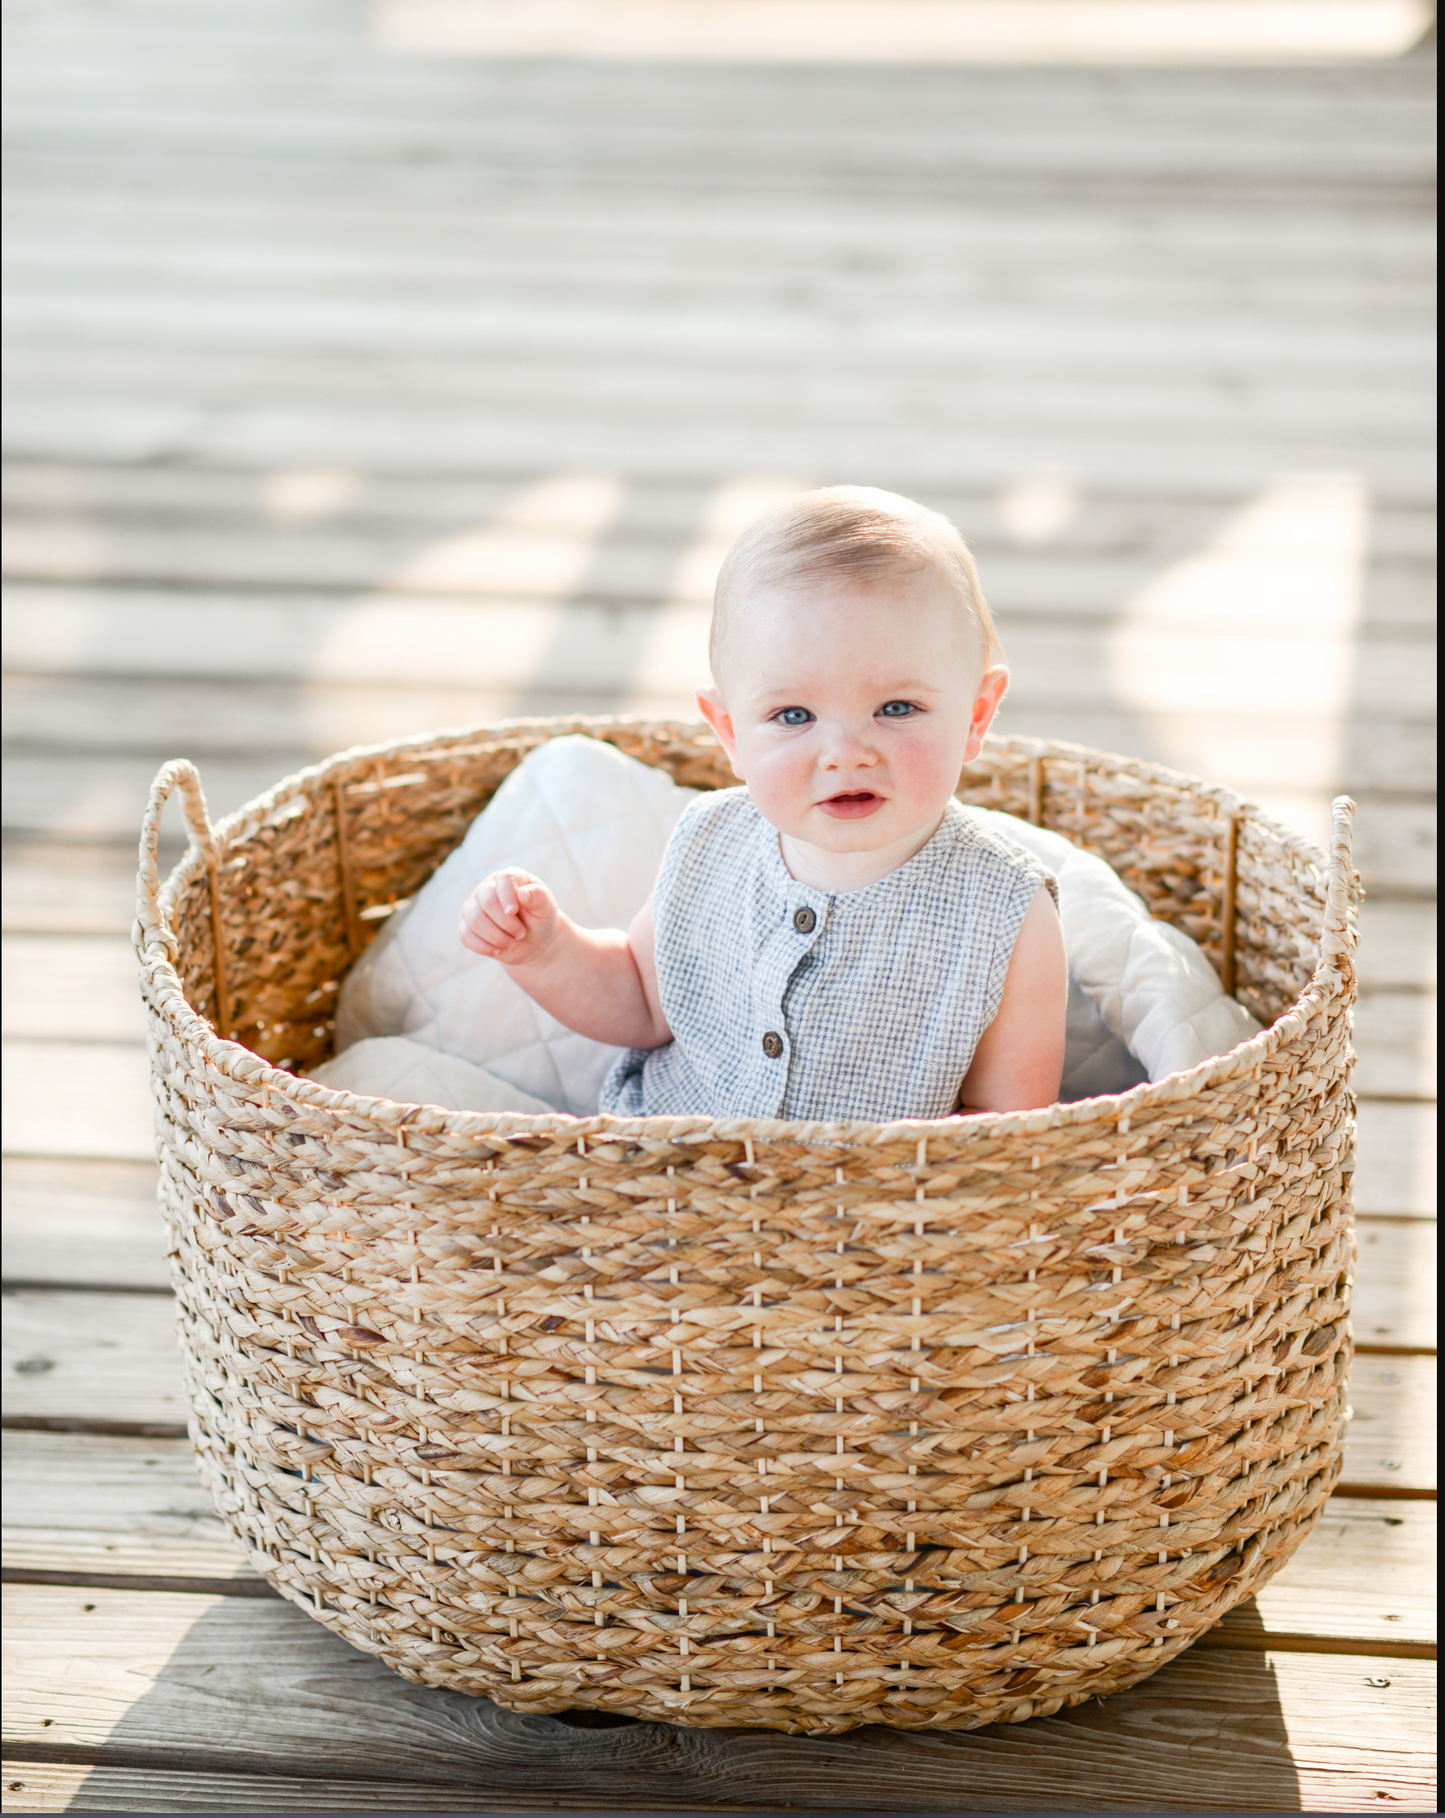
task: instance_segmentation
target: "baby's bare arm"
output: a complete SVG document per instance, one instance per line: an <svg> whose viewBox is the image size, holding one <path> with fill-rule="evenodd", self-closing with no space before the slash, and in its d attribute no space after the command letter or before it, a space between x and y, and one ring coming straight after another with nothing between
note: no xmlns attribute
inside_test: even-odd
<svg viewBox="0 0 1445 1818"><path fill-rule="evenodd" d="M1026 916L1011 957L999 1011L978 1044L960 1094L960 1110L965 1113L1013 1111L1051 1105L1057 1101L1063 1071L1068 975L1060 920L1048 888L1041 886Z"/></svg>
<svg viewBox="0 0 1445 1818"><path fill-rule="evenodd" d="M550 889L521 870L507 870L484 880L463 908L460 930L461 942L471 950L505 964L519 985L544 1009L578 1033L619 1047L654 1048L672 1039L658 997L650 898L628 931L582 929L559 911Z"/></svg>

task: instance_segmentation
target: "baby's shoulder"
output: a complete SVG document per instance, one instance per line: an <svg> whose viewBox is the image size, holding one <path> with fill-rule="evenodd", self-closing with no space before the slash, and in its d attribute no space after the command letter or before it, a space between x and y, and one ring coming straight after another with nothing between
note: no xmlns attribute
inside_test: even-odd
<svg viewBox="0 0 1445 1818"><path fill-rule="evenodd" d="M733 838L745 838L755 832L762 819L744 787L737 787L703 792L690 802L678 822L673 837L674 845L681 846L712 843Z"/></svg>
<svg viewBox="0 0 1445 1818"><path fill-rule="evenodd" d="M757 838L762 820L743 787L704 792L690 802L677 822L663 859L660 881L663 885L698 873L716 874L735 860L742 861Z"/></svg>
<svg viewBox="0 0 1445 1818"><path fill-rule="evenodd" d="M1042 883L1050 877L1048 867L1020 841L1013 838L991 816L987 819L955 799L949 804L948 819L952 837L947 848L952 867Z"/></svg>

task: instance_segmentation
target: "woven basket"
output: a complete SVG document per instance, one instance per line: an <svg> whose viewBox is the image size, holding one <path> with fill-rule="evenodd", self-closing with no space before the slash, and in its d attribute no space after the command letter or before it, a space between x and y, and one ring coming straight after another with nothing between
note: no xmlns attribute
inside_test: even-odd
<svg viewBox="0 0 1445 1818"><path fill-rule="evenodd" d="M1349 1340L1353 911L1349 802L1337 803L1330 861L1226 793L1168 771L1063 745L999 739L964 776L961 796L1053 827L1108 859L1155 912L1197 939L1266 1031L1226 1056L1129 1093L1036 1112L883 1125L453 1114L333 1091L293 1076L327 1058L338 983L386 914L427 879L510 770L543 739L583 730L703 788L729 781L719 748L701 727L610 720L514 723L351 752L303 772L210 830L195 770L172 763L158 777L144 826L137 936L149 1009L160 1162L197 1451L218 1508L277 1590L408 1678L538 1713L579 1706L676 1722L836 1733L864 1723L955 1729L1040 1714L1133 1684L1173 1657L1278 1569L1315 1520L1339 1472ZM161 807L181 788L194 844L162 890L155 862Z"/></svg>

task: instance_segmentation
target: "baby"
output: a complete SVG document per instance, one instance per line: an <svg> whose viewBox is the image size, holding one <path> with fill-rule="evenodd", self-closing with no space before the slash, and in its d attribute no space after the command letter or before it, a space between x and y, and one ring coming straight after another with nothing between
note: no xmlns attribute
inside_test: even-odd
<svg viewBox="0 0 1445 1818"><path fill-rule="evenodd" d="M710 643L713 682L695 697L744 786L700 795L677 822L652 896L626 931L581 929L561 914L546 884L517 869L495 873L477 888L462 911L461 938L470 950L500 961L538 1004L576 1032L627 1049L604 1083L600 1109L617 1114L879 1121L1044 1107L1058 1097L1064 1054L1067 965L1052 880L1033 857L971 815L954 797L962 766L977 756L1009 677L969 551L949 521L897 495L858 487L806 492L754 518L729 553L718 576Z"/></svg>

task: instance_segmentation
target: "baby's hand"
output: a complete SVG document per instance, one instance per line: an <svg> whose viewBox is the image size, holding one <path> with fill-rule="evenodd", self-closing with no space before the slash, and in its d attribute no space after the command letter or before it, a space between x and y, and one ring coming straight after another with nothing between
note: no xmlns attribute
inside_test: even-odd
<svg viewBox="0 0 1445 1818"><path fill-rule="evenodd" d="M505 869L489 876L475 889L462 911L459 930L462 944L471 951L507 964L521 964L536 958L553 940L560 922L560 911L548 886L519 869Z"/></svg>

